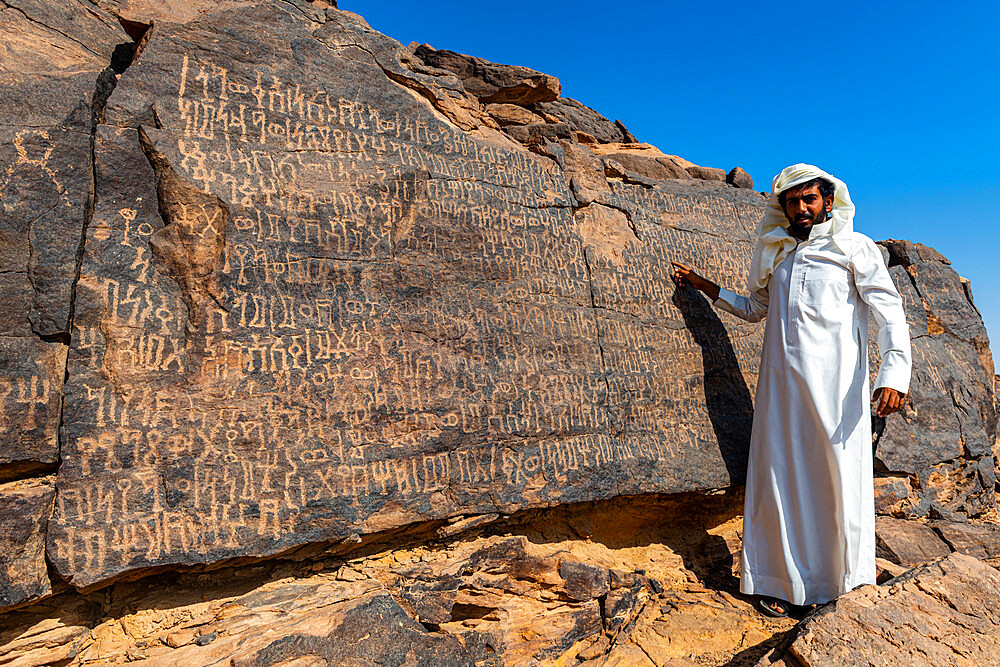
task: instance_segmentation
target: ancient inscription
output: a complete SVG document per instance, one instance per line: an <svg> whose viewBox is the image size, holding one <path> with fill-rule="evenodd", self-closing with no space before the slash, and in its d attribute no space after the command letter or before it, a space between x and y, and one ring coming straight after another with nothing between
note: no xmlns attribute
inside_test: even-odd
<svg viewBox="0 0 1000 667"><path fill-rule="evenodd" d="M260 58L228 58L185 46L199 25L157 27L143 51L143 66L176 72L175 80L122 81L109 103L109 118L138 118L133 126L99 126L95 148L99 180L79 284L65 413L66 437L49 546L56 568L79 586L137 568L280 552L292 547L459 513L494 512L647 491L665 492L722 486L739 477L740 416L731 424L704 406L744 400L718 387L752 380L756 330L709 318L702 305L678 302L668 277L668 260L681 257L737 279L750 255L743 226L756 206L731 188L618 189L603 204L636 227L610 258L594 251L594 229L583 231L568 180L557 164L502 138L459 130L384 73L364 51L328 48L311 37L309 25L273 6L231 15L227 35L239 35ZM126 114L143 98L149 114Z"/></svg>

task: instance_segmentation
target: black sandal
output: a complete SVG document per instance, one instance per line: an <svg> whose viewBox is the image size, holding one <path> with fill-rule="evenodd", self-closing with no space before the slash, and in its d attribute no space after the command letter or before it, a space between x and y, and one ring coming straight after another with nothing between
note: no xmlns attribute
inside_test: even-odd
<svg viewBox="0 0 1000 667"><path fill-rule="evenodd" d="M766 615L773 618L784 618L788 617L790 605L786 602L777 598L765 596L758 596L755 601L754 605L757 610Z"/></svg>

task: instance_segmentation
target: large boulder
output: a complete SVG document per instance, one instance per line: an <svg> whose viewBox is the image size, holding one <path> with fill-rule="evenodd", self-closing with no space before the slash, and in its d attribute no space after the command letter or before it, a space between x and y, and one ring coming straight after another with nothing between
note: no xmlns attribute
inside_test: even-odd
<svg viewBox="0 0 1000 667"><path fill-rule="evenodd" d="M913 369L909 398L903 410L883 420L875 418L877 468L888 474L905 475L913 488L911 500L898 508L898 513L956 520L985 513L995 506L996 475L993 448L996 441L996 410L994 402L994 372L988 337L980 315L973 302L970 285L951 268L950 262L934 249L907 241L893 240L881 242L888 255L889 270L903 298L912 339Z"/></svg>
<svg viewBox="0 0 1000 667"><path fill-rule="evenodd" d="M915 569L881 586L866 586L842 596L803 621L794 633L794 638L787 650L785 664L829 667L867 664L908 666L916 664L957 665L995 664L1000 648L1000 572L974 558L961 554L953 554L939 562Z"/></svg>
<svg viewBox="0 0 1000 667"><path fill-rule="evenodd" d="M541 155L527 151L467 102L465 86L424 51L414 54L346 12L267 2L205 11L181 24L159 19L144 35L142 53L121 77L94 132L95 197L76 289L56 507L46 535L53 571L76 587L92 587L140 570L269 556L420 522L462 515L491 514L631 494L707 490L742 483L761 328L719 316L702 296L673 288L668 260L682 257L729 284L742 284L752 245L748 232L763 211L760 195L715 181L687 180L639 183L607 178L569 133L535 136ZM509 81L490 68L499 91L517 88L522 72ZM561 143L580 148L569 162Z"/></svg>

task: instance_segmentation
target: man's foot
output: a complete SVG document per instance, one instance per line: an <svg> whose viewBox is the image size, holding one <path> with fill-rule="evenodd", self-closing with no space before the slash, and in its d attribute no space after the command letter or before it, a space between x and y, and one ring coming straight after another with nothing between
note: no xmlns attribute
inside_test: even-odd
<svg viewBox="0 0 1000 667"><path fill-rule="evenodd" d="M773 597L765 596L757 596L755 603L755 608L762 613L770 617L779 618L787 617L789 612L790 607L789 603Z"/></svg>

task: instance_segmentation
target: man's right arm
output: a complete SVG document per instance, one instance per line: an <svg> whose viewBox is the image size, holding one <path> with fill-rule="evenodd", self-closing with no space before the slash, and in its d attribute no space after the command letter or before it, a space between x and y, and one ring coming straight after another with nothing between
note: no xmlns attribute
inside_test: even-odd
<svg viewBox="0 0 1000 667"><path fill-rule="evenodd" d="M758 322L766 316L768 307L767 292L763 291L753 294L749 298L738 295L722 288L714 282L699 275L691 268L678 262L671 262L674 268L672 279L679 286L690 286L703 292L708 296L715 306L734 315L750 322Z"/></svg>

